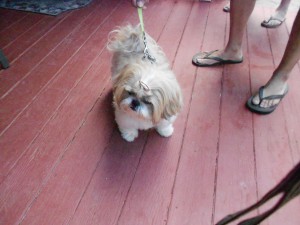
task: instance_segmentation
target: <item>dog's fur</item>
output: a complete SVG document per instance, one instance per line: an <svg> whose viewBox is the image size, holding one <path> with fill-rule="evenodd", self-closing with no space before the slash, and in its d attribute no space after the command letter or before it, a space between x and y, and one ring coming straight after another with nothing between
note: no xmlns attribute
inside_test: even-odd
<svg viewBox="0 0 300 225"><path fill-rule="evenodd" d="M123 138L128 141L133 141L138 135L138 130L143 130L155 128L160 135L167 137L173 133L173 123L183 104L181 89L171 69L167 59L161 48L157 44L150 36L146 34L148 47L151 55L155 57L156 61L152 64L147 58L143 60L144 52L143 34L139 25L135 27L128 25L111 32L111 34L108 45L108 49L113 53L112 63L113 103L115 110L115 118Z"/></svg>

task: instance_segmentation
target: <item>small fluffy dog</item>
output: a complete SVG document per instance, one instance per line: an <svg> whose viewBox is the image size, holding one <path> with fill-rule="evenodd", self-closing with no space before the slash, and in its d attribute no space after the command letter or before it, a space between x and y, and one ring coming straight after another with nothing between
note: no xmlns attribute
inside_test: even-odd
<svg viewBox="0 0 300 225"><path fill-rule="evenodd" d="M138 135L138 130L146 130L154 127L160 135L166 137L172 135L174 129L172 124L174 121L183 104L181 89L172 71L164 53L154 40L150 36L146 34L147 45L151 55L156 59L153 63L148 59L144 58L144 50L143 33L140 26L135 27L128 25L111 32L107 47L113 54L112 63L113 103L115 111L115 118L122 136L126 140L130 142L134 140Z"/></svg>

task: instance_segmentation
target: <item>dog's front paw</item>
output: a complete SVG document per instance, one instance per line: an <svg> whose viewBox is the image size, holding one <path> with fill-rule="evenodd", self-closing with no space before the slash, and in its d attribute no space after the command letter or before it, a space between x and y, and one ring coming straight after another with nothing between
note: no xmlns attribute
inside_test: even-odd
<svg viewBox="0 0 300 225"><path fill-rule="evenodd" d="M171 125L170 125L166 127L160 127L156 128L157 132L162 136L164 137L168 137L172 135L174 130L173 126Z"/></svg>
<svg viewBox="0 0 300 225"><path fill-rule="evenodd" d="M138 137L138 130L122 130L121 133L122 137L127 141L130 142L134 141L135 138Z"/></svg>

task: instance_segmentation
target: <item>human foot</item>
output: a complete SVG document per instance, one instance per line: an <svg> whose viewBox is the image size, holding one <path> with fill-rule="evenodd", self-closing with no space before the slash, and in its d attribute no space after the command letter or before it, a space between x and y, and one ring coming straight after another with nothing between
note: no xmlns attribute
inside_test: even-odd
<svg viewBox="0 0 300 225"><path fill-rule="evenodd" d="M224 12L230 12L230 2L224 6L223 9Z"/></svg>
<svg viewBox="0 0 300 225"><path fill-rule="evenodd" d="M276 28L278 27L284 22L285 18L282 20L272 17L271 16L268 20L264 20L261 24L261 26L268 28Z"/></svg>
<svg viewBox="0 0 300 225"><path fill-rule="evenodd" d="M233 64L240 63L243 61L243 57L242 56L238 56L238 54L231 54L227 53L222 50L213 50L215 51L205 52L200 52L194 55L192 61L194 65L202 67L213 66L224 64Z"/></svg>
<svg viewBox="0 0 300 225"><path fill-rule="evenodd" d="M275 28L281 25L285 20L286 12L278 10L279 11L276 11L274 15L271 16L268 20L264 20L261 24L261 26L268 28Z"/></svg>
<svg viewBox="0 0 300 225"><path fill-rule="evenodd" d="M288 90L288 86L284 85L283 87L279 87L275 88L271 86L272 87L263 86L260 88L258 93L253 96L250 97L247 102L247 107L253 112L255 112L259 114L268 114L274 111L286 94L287 94Z"/></svg>

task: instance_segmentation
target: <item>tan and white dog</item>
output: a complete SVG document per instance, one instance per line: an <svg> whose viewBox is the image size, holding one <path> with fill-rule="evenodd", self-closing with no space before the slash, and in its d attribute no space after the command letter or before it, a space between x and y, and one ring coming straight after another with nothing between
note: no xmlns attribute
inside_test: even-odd
<svg viewBox="0 0 300 225"><path fill-rule="evenodd" d="M146 130L154 127L160 135L166 137L172 135L174 129L172 125L183 104L182 92L180 87L165 55L162 50L152 38L146 34L147 45L151 55L157 60L153 63L144 57L144 50L143 33L140 26L135 27L128 25L111 32L108 48L113 54L111 72L112 70L113 94L113 103L115 111L115 119L123 138L128 141L133 141L138 135L138 130Z"/></svg>

